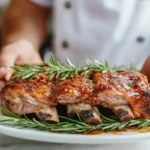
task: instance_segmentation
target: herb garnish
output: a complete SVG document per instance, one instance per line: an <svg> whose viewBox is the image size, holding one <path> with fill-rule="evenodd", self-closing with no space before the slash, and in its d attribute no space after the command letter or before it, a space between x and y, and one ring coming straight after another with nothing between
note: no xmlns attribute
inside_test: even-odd
<svg viewBox="0 0 150 150"><path fill-rule="evenodd" d="M27 64L22 66L17 66L11 67L18 73L11 78L16 79L14 78L23 79L27 79L31 80L32 78L36 76L40 73L47 73L50 78L52 78L55 76L56 78L60 78L62 80L66 79L68 77L75 77L80 73L83 75L88 75L86 74L92 71L102 71L103 73L106 72L114 71L116 69L111 67L110 67L107 62L103 63L99 61L95 60L95 61L93 64L90 60L86 60L87 65L86 65L82 67L75 66L67 57L66 60L66 65L62 64L55 60L53 56L51 55L49 62L50 63L46 63L41 66L35 65L31 65Z"/></svg>
<svg viewBox="0 0 150 150"><path fill-rule="evenodd" d="M138 128L143 128L149 126L150 126L150 119L136 119L126 122L119 122L116 117L112 115L112 116L110 115L108 119L108 117L101 114L100 115L102 120L102 124L96 125L88 125L82 121L80 117L78 120L74 120L70 118L62 116L59 116L62 121L63 122L61 122L57 124L52 124L44 122L41 122L33 118L34 119L30 119L25 115L24 114L24 118L22 118L14 114L3 107L1 107L5 113L5 115L1 115L0 118L0 124L9 124L19 128L21 127L24 128L35 129L39 130L55 132L68 133L83 133L85 134L92 131L96 131L101 130L105 131L116 130L122 130L122 129L130 127L135 126Z"/></svg>

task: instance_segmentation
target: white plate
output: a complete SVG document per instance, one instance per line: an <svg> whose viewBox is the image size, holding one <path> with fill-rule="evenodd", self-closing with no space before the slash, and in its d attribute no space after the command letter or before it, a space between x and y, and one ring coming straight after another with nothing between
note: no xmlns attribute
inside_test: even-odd
<svg viewBox="0 0 150 150"><path fill-rule="evenodd" d="M0 125L0 133L14 137L18 137L19 138L32 140L39 141L47 142L62 143L82 144L92 144L111 143L121 143L132 142L140 140L140 141L146 139L150 138L150 132L145 133L127 132L122 132L121 135L112 134L108 133L93 135L88 135L70 134L51 133L50 132L40 131L29 129L18 129L18 128L7 125Z"/></svg>
<svg viewBox="0 0 150 150"><path fill-rule="evenodd" d="M46 131L40 131L32 129L26 129L14 127L13 126L0 124L0 133L6 135L23 139L38 141L45 142L56 143L83 144L95 144L114 143L128 143L135 142L147 139L150 139L150 132L141 133L137 132L119 132L119 134L104 133L100 134L91 135L77 134L69 134L57 133L53 133ZM0 114L1 116L1 112L0 110Z"/></svg>

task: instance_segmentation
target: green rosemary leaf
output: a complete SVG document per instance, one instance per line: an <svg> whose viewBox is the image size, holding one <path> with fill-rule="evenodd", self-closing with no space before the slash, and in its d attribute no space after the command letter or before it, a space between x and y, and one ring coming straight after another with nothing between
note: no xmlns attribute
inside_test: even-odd
<svg viewBox="0 0 150 150"><path fill-rule="evenodd" d="M73 68L75 68L75 67L67 57L66 60L66 61L68 65L69 66Z"/></svg>
<svg viewBox="0 0 150 150"><path fill-rule="evenodd" d="M131 87L133 85L131 84L133 83L129 82L128 81L127 86Z"/></svg>
<svg viewBox="0 0 150 150"><path fill-rule="evenodd" d="M55 132L70 133L82 133L87 134L88 132L100 130L106 131L115 130L115 129L120 130L133 126L137 126L137 128L143 128L149 126L150 126L150 119L136 119L126 122L121 123L121 122L118 121L111 118L113 116L109 116L110 118L107 117L101 114L100 113L102 120L102 124L96 125L88 125L86 124L79 118L79 120L75 120L67 117L61 116L59 116L62 120L63 121L57 124L52 124L44 122L41 122L33 118L34 119L30 119L25 115L24 114L24 118L19 117L6 109L5 107L0 106L3 111L5 115L1 115L0 118L0 124L9 124L14 126L18 128L22 128L20 127L26 128L35 129L39 130ZM79 117L79 115L77 116Z"/></svg>
<svg viewBox="0 0 150 150"><path fill-rule="evenodd" d="M22 79L30 78L34 76L35 74L36 76L35 72L28 72L23 74L25 75L21 77L23 78Z"/></svg>
<svg viewBox="0 0 150 150"><path fill-rule="evenodd" d="M62 80L64 80L69 77L74 78L72 77L77 77L79 73L86 76L89 72L96 70L104 72L108 72L116 70L115 69L109 66L107 62L103 63L97 60L93 61L95 62L93 63L88 59L86 59L86 63L88 64L82 67L76 66L67 58L66 59L66 65L62 64L55 60L51 53L49 63L44 63L42 66L25 64L24 66L16 66L12 67L17 73L11 78L13 79L17 78L20 79L29 79L29 81L33 79L32 78L37 76L38 74L43 73L48 73L48 75L50 78L51 79L54 77L58 78Z"/></svg>

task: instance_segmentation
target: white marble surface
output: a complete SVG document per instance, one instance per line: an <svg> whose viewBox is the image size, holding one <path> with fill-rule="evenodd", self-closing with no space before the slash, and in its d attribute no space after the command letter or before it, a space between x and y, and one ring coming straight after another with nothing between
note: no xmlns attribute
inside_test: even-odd
<svg viewBox="0 0 150 150"><path fill-rule="evenodd" d="M31 141L18 139L2 135L0 135L0 150L49 150L47 149L52 150L149 150L150 148L150 138L149 140L141 141L137 143L127 143L109 144L91 145L81 145L63 144L45 143ZM92 141L92 138L91 139Z"/></svg>

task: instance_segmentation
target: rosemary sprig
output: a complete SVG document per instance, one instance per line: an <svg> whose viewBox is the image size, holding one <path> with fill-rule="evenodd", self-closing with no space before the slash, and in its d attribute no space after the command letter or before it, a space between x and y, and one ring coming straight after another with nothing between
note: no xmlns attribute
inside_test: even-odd
<svg viewBox="0 0 150 150"><path fill-rule="evenodd" d="M79 68L72 64L70 60L67 58L66 59L66 65L62 64L55 60L53 56L51 55L49 63L45 63L45 66L49 67L49 69L47 71L50 78L53 78L55 76L57 79L60 75L61 79L62 80L63 80L67 78L68 77L76 77L78 74Z"/></svg>
<svg viewBox="0 0 150 150"><path fill-rule="evenodd" d="M27 65L27 64L23 66L16 66L12 67L17 73L13 77L13 79L17 78L22 79L26 79L28 78L30 80L34 77L38 75L40 73L48 73L49 77L52 78L55 76L55 77L60 79L63 80L67 78L68 77L75 77L79 74L77 73L83 73L81 74L85 75L91 71L97 70L100 71L105 72L114 71L115 69L110 67L107 62L103 63L99 61L95 60L95 62L93 63L89 60L85 61L87 62L87 65L82 67L78 67L73 64L72 63L67 57L66 60L66 65L62 64L55 60L53 56L51 55L49 62L50 63L45 63L45 64L41 66L35 65Z"/></svg>
<svg viewBox="0 0 150 150"><path fill-rule="evenodd" d="M11 78L14 79L16 78L21 79L27 79L28 78L30 80L34 77L38 75L39 73L43 73L48 71L43 67L45 66L32 65L26 64L23 66L15 66L10 68L13 68L16 72L17 70L17 74L16 74Z"/></svg>
<svg viewBox="0 0 150 150"><path fill-rule="evenodd" d="M97 60L93 61L95 62L93 63L88 59L87 58L86 63L87 65L83 67L81 67L81 70L79 71L81 71L83 75L85 75L90 72L93 71L100 71L104 73L106 72L110 72L115 70L116 69L109 66L107 61L104 62L106 63L103 63Z"/></svg>
<svg viewBox="0 0 150 150"><path fill-rule="evenodd" d="M101 130L106 131L115 130L122 130L122 129L130 127L135 126L138 128L143 128L149 126L150 126L150 119L135 119L128 122L124 122L122 123L115 119L114 120L114 115L113 117L109 116L109 118L101 114L100 115L102 119L102 124L97 125L95 126L86 124L79 119L77 120L73 120L73 119L62 116L59 117L63 120L63 121L57 124L53 124L42 122L39 121L33 118L34 119L30 119L26 116L23 118L17 116L6 109L2 107L3 111L4 109L5 115L0 115L0 124L8 124L18 127L34 129L46 131L56 132L67 133L83 133L87 134L88 132Z"/></svg>

